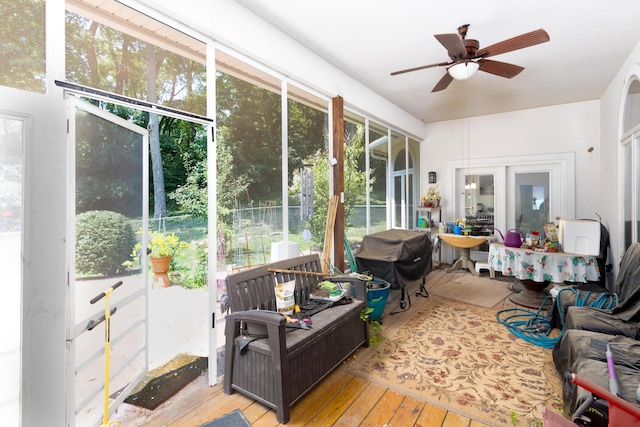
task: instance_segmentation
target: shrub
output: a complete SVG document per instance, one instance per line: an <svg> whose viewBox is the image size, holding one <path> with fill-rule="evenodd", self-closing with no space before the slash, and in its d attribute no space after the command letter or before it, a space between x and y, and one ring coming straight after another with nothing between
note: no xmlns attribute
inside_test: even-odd
<svg viewBox="0 0 640 427"><path fill-rule="evenodd" d="M130 255L136 242L135 234L127 217L116 212L108 211L90 211L76 215L76 270L80 273L106 275L114 274L124 269L123 263L130 260Z"/></svg>
<svg viewBox="0 0 640 427"><path fill-rule="evenodd" d="M208 253L208 246L206 240L196 242L192 242L189 249L182 252L175 271L177 274L177 283L187 289L197 289L206 287L207 283Z"/></svg>

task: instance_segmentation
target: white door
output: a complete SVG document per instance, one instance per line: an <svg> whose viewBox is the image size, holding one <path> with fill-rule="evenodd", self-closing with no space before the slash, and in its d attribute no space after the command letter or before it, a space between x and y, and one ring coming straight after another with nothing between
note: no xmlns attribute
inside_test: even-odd
<svg viewBox="0 0 640 427"><path fill-rule="evenodd" d="M66 158L65 105L64 100L0 86L0 255L0 270L2 274L2 297L0 301L0 392L0 417L3 425L11 426L64 425L65 348L64 341L65 322L64 318L66 277L65 238L66 214Z"/></svg>
<svg viewBox="0 0 640 427"><path fill-rule="evenodd" d="M148 372L148 313L147 256L140 257L141 268L136 271L123 267L122 262L130 261L133 250L132 241L122 245L110 245L112 235L116 235L118 240L139 236L142 247L146 247L146 233L134 234L139 230L148 230L148 131L102 109L69 96L69 114L69 253L68 370L67 406L69 425L86 426L101 424L105 413L109 416ZM110 313L110 322L104 321L106 310ZM108 342L110 357L105 357ZM95 299L106 291L106 297Z"/></svg>
<svg viewBox="0 0 640 427"><path fill-rule="evenodd" d="M507 216L506 229L519 228L525 233L534 230L543 234L543 224L550 222L555 222L556 218L573 217L574 208L568 197L568 193L573 191L573 186L565 187L566 183L561 163L519 166L508 166L507 171Z"/></svg>

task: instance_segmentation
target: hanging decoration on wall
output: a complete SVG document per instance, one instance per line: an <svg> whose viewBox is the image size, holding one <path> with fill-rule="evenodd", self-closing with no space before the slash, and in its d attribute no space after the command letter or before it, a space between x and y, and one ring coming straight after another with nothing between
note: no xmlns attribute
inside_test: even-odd
<svg viewBox="0 0 640 427"><path fill-rule="evenodd" d="M300 212L301 220L305 221L313 216L313 173L311 164L304 164L304 167L300 168Z"/></svg>
<svg viewBox="0 0 640 427"><path fill-rule="evenodd" d="M436 177L437 177L436 173L435 171L432 171L428 172L428 183L431 184L435 184L437 181Z"/></svg>

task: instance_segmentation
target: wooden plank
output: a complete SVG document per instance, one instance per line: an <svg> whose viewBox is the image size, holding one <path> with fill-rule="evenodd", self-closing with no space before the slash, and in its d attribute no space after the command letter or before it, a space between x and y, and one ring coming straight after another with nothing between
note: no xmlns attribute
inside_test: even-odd
<svg viewBox="0 0 640 427"><path fill-rule="evenodd" d="M389 427L404 426L414 426L426 403L408 396L406 396L388 424Z"/></svg>
<svg viewBox="0 0 640 427"><path fill-rule="evenodd" d="M470 423L470 419L454 413L448 412L442 427L469 427Z"/></svg>
<svg viewBox="0 0 640 427"><path fill-rule="evenodd" d="M344 145L345 141L344 132L344 102L342 97L337 96L332 99L332 155L336 160L336 164L331 168L333 180L333 190L332 194L339 196L344 193ZM341 271L344 271L344 244L343 246L345 216L344 215L344 203L340 203L336 208L336 216L334 221L335 227L331 230L333 234L333 240L335 243L333 250L335 266Z"/></svg>
<svg viewBox="0 0 640 427"><path fill-rule="evenodd" d="M384 394L387 389L374 383L369 383L366 388L356 400L351 405L334 423L333 427L352 427L360 425L361 422L377 404Z"/></svg>
<svg viewBox="0 0 640 427"><path fill-rule="evenodd" d="M254 401L240 394L236 393L232 395L224 395L226 399L211 398L205 405L201 405L198 409L186 412L170 412L173 416L170 418L165 418L162 425L169 425L192 426L199 426L231 412L236 409L243 410L251 405Z"/></svg>
<svg viewBox="0 0 640 427"><path fill-rule="evenodd" d="M444 409L431 404L427 403L423 409L415 425L417 427L441 427L448 411Z"/></svg>
<svg viewBox="0 0 640 427"><path fill-rule="evenodd" d="M325 231L325 236L322 257L322 267L324 273L329 273L329 269L331 254L333 243L333 236L336 217L336 213L338 206L339 196L335 195L331 197L328 208Z"/></svg>
<svg viewBox="0 0 640 427"><path fill-rule="evenodd" d="M312 418L310 419L309 423L313 425L333 425L344 411L359 397L366 388L368 384L368 381L359 377L354 377L342 390L326 403L322 409Z"/></svg>
<svg viewBox="0 0 640 427"><path fill-rule="evenodd" d="M277 420L277 416L275 410L270 410L265 413L259 418L251 422L252 427L272 427L281 425Z"/></svg>
<svg viewBox="0 0 640 427"><path fill-rule="evenodd" d="M257 402L255 402L243 410L243 414L252 425L253 426L256 422L258 420L265 416L267 413L271 412L273 416L273 420L277 423L276 417L275 416L275 412L270 410L269 408Z"/></svg>
<svg viewBox="0 0 640 427"><path fill-rule="evenodd" d="M301 426L306 424L308 420L317 414L321 409L325 405L353 379L353 375L348 374L343 372L339 369L337 369L316 386L303 400L295 404L291 409L291 419L287 426Z"/></svg>
<svg viewBox="0 0 640 427"><path fill-rule="evenodd" d="M389 423L391 418L403 400L405 396L396 392L391 390L387 390L377 404L363 421L361 426L379 427Z"/></svg>
<svg viewBox="0 0 640 427"><path fill-rule="evenodd" d="M489 427L489 426L480 422L473 420L471 420L469 427Z"/></svg>

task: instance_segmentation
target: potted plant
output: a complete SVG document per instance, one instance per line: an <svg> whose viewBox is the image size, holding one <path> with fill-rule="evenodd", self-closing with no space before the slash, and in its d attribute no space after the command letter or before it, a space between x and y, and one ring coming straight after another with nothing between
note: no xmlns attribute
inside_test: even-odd
<svg viewBox="0 0 640 427"><path fill-rule="evenodd" d="M369 315L370 320L378 320L382 317L390 290L390 285L388 281L373 277L367 284L367 306L373 309Z"/></svg>
<svg viewBox="0 0 640 427"><path fill-rule="evenodd" d="M430 186L427 193L426 198L432 202L432 207L436 207L440 205L441 196L440 195L437 185L435 186Z"/></svg>
<svg viewBox="0 0 640 427"><path fill-rule="evenodd" d="M156 288L170 287L170 282L168 274L173 257L182 249L189 246L186 242L180 241L179 237L174 233L165 234L158 231L152 231L149 235L149 240L147 250L151 264L152 270L154 274L153 287ZM134 249L134 256L140 253L141 246L139 243Z"/></svg>

